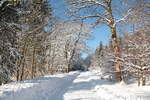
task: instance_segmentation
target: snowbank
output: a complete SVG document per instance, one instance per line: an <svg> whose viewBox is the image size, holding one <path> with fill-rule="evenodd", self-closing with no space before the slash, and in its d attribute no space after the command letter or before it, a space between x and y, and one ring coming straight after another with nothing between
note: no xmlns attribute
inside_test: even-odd
<svg viewBox="0 0 150 100"><path fill-rule="evenodd" d="M17 82L9 84L4 85L0 87L0 100L61 100L62 97L63 99L63 92L65 92L65 90L62 90L70 84L72 83L72 82L76 77L79 73L80 72L72 72L68 74L62 74L50 76L46 76L41 78L39 78L32 80L28 80L21 82Z"/></svg>

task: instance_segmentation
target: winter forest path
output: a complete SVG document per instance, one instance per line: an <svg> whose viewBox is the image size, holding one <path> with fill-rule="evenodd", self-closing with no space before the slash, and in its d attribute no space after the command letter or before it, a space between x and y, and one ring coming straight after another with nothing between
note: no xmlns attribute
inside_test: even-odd
<svg viewBox="0 0 150 100"><path fill-rule="evenodd" d="M100 80L100 77L98 72L92 72L88 71L86 72L72 72L68 74L64 74L52 75L39 78L31 80L27 80L22 82L16 82L9 84L4 85L0 87L0 100L150 100L150 86L142 88L136 87L136 85L114 84L116 83L105 80Z"/></svg>
<svg viewBox="0 0 150 100"><path fill-rule="evenodd" d="M95 95L96 91L94 89L96 85L98 85L100 81L98 80L99 78L100 77L95 74L90 72L81 72L83 73L79 73L81 74L77 76L77 77L68 88L68 90L64 95L64 100L99 100L97 99L96 98L96 93Z"/></svg>

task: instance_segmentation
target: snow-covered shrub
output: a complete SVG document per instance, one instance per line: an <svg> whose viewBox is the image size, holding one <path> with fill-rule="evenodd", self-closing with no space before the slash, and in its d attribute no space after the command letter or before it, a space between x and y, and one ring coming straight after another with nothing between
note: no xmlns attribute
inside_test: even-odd
<svg viewBox="0 0 150 100"><path fill-rule="evenodd" d="M111 45L107 46L103 46L101 43L98 48L97 48L95 52L92 56L91 63L91 67L90 65L89 70L94 70L99 71L100 74L102 79L109 79L113 80L115 79L115 75L114 62L114 57L111 47Z"/></svg>

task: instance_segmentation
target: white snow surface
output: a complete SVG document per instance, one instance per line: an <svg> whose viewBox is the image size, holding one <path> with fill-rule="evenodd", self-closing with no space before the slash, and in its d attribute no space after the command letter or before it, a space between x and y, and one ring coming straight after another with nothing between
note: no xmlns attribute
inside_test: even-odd
<svg viewBox="0 0 150 100"><path fill-rule="evenodd" d="M117 84L113 82L106 80L101 80L98 72L92 71L83 72L79 72L75 71L77 72L71 72L67 74L63 74L44 76L46 77L37 78L32 80L28 80L20 82L15 82L8 84L7 84L0 86L0 100L150 100L150 86L138 87L137 84L132 84L128 85L124 84Z"/></svg>

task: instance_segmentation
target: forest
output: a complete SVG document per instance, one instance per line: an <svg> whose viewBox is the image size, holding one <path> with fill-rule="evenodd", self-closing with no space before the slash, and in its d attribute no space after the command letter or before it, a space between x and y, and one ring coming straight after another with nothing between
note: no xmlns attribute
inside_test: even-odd
<svg viewBox="0 0 150 100"><path fill-rule="evenodd" d="M71 71L81 70L82 71L92 70L96 70L100 72L101 79L106 79L111 80L117 82L122 82L128 83L137 82L139 87L141 84L142 86L150 84L150 0L4 0L0 0L0 84L4 84L12 82L19 81L41 77L45 75L53 75L59 73L67 73ZM98 28L104 25L107 26L110 32L110 39L107 44L103 44L103 41L99 42L99 44L93 53L87 43L92 37L93 30L96 26ZM59 1L62 1L62 8L57 10L58 11L63 8L64 14L58 16L56 11L56 6ZM87 54L87 57L83 58L81 54Z"/></svg>

